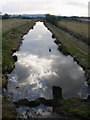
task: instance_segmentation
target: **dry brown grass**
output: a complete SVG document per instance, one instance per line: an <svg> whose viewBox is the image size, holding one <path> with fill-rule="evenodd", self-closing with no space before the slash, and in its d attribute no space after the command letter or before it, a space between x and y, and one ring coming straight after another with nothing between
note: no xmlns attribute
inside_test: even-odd
<svg viewBox="0 0 90 120"><path fill-rule="evenodd" d="M61 20L59 23L59 25L61 25L68 28L69 29L75 32L76 33L80 34L86 37L88 37L88 23L84 22L73 21Z"/></svg>
<svg viewBox="0 0 90 120"><path fill-rule="evenodd" d="M24 19L8 19L6 20L2 20L2 33L4 33L19 26L32 20Z"/></svg>

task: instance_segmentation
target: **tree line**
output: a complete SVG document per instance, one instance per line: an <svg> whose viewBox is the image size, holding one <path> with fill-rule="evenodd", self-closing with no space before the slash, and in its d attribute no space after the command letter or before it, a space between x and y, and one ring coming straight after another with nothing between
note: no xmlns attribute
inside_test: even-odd
<svg viewBox="0 0 90 120"><path fill-rule="evenodd" d="M46 16L46 21L56 26L58 25L58 20L57 16L52 15L48 14Z"/></svg>

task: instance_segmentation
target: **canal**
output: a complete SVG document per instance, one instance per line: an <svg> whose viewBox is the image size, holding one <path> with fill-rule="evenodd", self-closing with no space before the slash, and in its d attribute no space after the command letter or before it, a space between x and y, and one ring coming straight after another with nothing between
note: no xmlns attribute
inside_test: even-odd
<svg viewBox="0 0 90 120"><path fill-rule="evenodd" d="M86 83L86 79L84 70L74 60L70 55L67 56L63 55L59 50L58 52L58 47L55 43L55 38L52 38L52 33L45 27L43 22L36 22L36 24L33 29L30 30L27 34L23 36L23 41L20 47L20 49L13 55L16 55L18 59L16 63L15 61L15 68L8 76L8 94L10 97L14 102L19 100L20 99L27 99L31 101L41 97L43 97L47 99L52 99L53 95L52 94L52 86L58 86L62 88L62 90L64 98L68 98L76 96L82 98L86 98L88 94L88 87ZM43 105L39 105L41 106L36 108L39 109L40 109L40 107L47 111L47 109L47 107ZM19 108L18 110L19 112L27 108L23 107L25 108ZM49 108L49 113L53 109ZM48 112L47 112L45 113L47 114Z"/></svg>

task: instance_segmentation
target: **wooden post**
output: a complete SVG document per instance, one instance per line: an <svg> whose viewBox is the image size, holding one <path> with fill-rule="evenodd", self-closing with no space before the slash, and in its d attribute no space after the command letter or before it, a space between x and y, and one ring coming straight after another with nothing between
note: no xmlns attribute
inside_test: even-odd
<svg viewBox="0 0 90 120"><path fill-rule="evenodd" d="M55 86L53 86L53 109L57 107L60 107L62 104L63 97L62 94L62 88Z"/></svg>

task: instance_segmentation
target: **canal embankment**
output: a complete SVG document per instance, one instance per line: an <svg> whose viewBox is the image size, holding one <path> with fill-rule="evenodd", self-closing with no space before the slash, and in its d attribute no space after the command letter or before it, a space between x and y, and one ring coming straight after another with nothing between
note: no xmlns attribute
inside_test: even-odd
<svg viewBox="0 0 90 120"><path fill-rule="evenodd" d="M7 76L5 74L6 72L9 73L13 70L15 66L13 56L12 58L13 53L19 49L20 45L21 44L23 39L22 40L23 35L24 35L31 29L32 29L35 24L35 21L33 20L21 20L21 23L20 20L8 20L8 23L6 20L6 25L8 26L3 25L2 27L4 27L3 30L2 39L2 74L3 72L2 79L2 87L8 86L7 85L8 81L7 80ZM8 29L6 28L6 32L5 29L4 31L5 27L7 27L8 27ZM4 24L5 24L5 21L1 22Z"/></svg>
<svg viewBox="0 0 90 120"><path fill-rule="evenodd" d="M2 31L3 29L2 34L3 32L2 37L2 90L4 87L7 88L8 81L8 77L7 77L6 73L10 73L15 67L13 56L12 56L14 52L18 50L23 39L22 40L23 35L24 35L31 29L32 29L35 24L35 20L23 20L19 19L21 20L15 19L10 19L6 20L3 20L2 23ZM2 102L3 100L2 105L2 115L3 119L9 118L7 119L16 118L17 113L16 108L12 101L9 97L3 97Z"/></svg>

